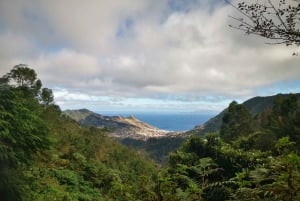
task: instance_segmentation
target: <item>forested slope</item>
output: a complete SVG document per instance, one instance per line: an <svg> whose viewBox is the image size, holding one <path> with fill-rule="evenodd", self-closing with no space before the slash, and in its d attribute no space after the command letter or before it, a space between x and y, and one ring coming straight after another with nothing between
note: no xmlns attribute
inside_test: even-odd
<svg viewBox="0 0 300 201"><path fill-rule="evenodd" d="M117 141L107 137L105 129L89 128L83 128L78 123L63 115L58 107L53 102L51 90L48 90L48 96L42 97L41 81L38 80L34 71L23 65L18 65L12 71L1 78L0 107L0 196L2 201L27 200L99 200L155 200L157 196L154 192L157 178L157 169L154 163L148 159L144 155L122 145Z"/></svg>
<svg viewBox="0 0 300 201"><path fill-rule="evenodd" d="M273 101L279 96L286 97L289 95L287 94L277 94L277 95L261 97L255 97L248 100L242 103L250 112L252 115L256 115L262 112L267 109L271 109L273 104ZM221 126L223 117L228 108L226 108L220 113L214 117L210 119L201 126L197 126L192 132L202 134L209 132L215 132L219 130ZM298 98L296 99L300 100L300 93L296 93L298 94L293 94Z"/></svg>
<svg viewBox="0 0 300 201"><path fill-rule="evenodd" d="M300 157L298 154L300 150L300 106L298 98L295 94L280 96L276 96L271 107L254 116L250 112L245 105L232 102L224 113L219 133L208 133L204 136L198 135L191 136L177 151L170 154L168 166L163 174L163 186L169 186L170 189L163 193L165 197L174 200L202 200L209 201L213 200L224 201L228 200L245 201L255 200L258 201L295 201L300 200Z"/></svg>

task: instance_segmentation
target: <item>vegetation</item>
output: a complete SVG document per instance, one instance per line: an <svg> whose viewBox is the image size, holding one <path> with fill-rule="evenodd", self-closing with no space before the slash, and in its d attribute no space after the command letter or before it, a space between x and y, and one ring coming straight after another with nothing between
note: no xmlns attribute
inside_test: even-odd
<svg viewBox="0 0 300 201"><path fill-rule="evenodd" d="M253 116L244 105L232 102L224 113L220 132L208 133L204 136L194 135L190 137L175 151L169 155L168 163L164 167L159 167L142 153L126 147L106 135L106 130L93 127L82 127L73 120L62 114L58 106L54 104L53 95L50 89L42 88L42 83L32 69L25 65L18 65L0 79L0 199L6 201L30 200L45 201L56 200L69 201L122 200L175 201L180 200L227 201L242 200L273 201L277 200L290 201L300 200L300 158L298 154L300 147L300 108L299 99L293 94L277 96L274 100L273 106ZM153 147L161 146L153 141Z"/></svg>
<svg viewBox="0 0 300 201"><path fill-rule="evenodd" d="M187 137L171 137L165 136L167 137L154 138L150 138L145 141L143 140L138 140L130 138L126 138L121 140L122 144L126 145L127 146L132 147L138 150L144 150L149 156L150 157L158 163L163 164L167 161L168 155L171 152L178 149Z"/></svg>
<svg viewBox="0 0 300 201"><path fill-rule="evenodd" d="M208 133L204 136L192 136L175 152L169 156L169 164L164 173L161 186L165 200L216 200L220 201L231 200L261 200L265 201L276 200L295 201L300 199L300 188L299 184L300 178L300 157L298 153L300 145L299 138L300 134L299 123L300 106L299 101L293 93L287 96L277 96L271 109L267 109L261 113L251 117L250 113L244 105L232 102L224 114L220 132L218 133Z"/></svg>
<svg viewBox="0 0 300 201"><path fill-rule="evenodd" d="M270 112L272 107L273 107L273 103L278 96L282 97L280 98L285 98L290 95L286 94L278 94L276 95L264 97L255 97L248 100L242 103L242 105L243 105L248 109L252 116L255 116L261 113L267 114L267 112ZM204 134L210 132L217 132L219 131L221 127L224 114L227 112L228 108L224 110L219 114L206 122L203 127L197 128L199 129L194 129L193 132L195 134ZM296 99L300 99L300 93L295 93L297 94L293 94L298 98Z"/></svg>
<svg viewBox="0 0 300 201"><path fill-rule="evenodd" d="M0 196L2 201L27 200L78 200L82 201L95 200L156 200L155 188L157 177L157 166L142 154L125 147L118 142L106 136L106 131L102 129L80 127L75 121L63 116L58 106L53 103L53 97L51 89L42 89L42 82L38 80L34 71L25 65L18 65L1 78L0 98Z"/></svg>

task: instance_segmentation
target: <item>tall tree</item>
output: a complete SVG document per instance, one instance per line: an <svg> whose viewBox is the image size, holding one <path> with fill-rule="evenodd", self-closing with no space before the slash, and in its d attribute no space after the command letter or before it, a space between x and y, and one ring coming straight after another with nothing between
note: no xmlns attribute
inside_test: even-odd
<svg viewBox="0 0 300 201"><path fill-rule="evenodd" d="M42 104L47 106L48 105L53 103L54 102L54 98L52 90L48 88L43 88L41 91L40 96L40 100Z"/></svg>
<svg viewBox="0 0 300 201"><path fill-rule="evenodd" d="M233 140L234 140L240 136L249 134L253 132L253 120L251 115L249 111L244 105L240 104L239 104L235 101L233 101L229 106L227 111L224 115L222 121L223 121L221 126L220 133L221 139L222 137L225 142L229 142L229 143Z"/></svg>
<svg viewBox="0 0 300 201"><path fill-rule="evenodd" d="M35 71L32 69L27 66L29 65L24 64L20 64L15 66L14 67L9 73L7 73L4 77L9 80L10 85L17 87L24 87L32 89L40 90L41 86L41 82L38 78L37 80L37 75Z"/></svg>
<svg viewBox="0 0 300 201"><path fill-rule="evenodd" d="M31 96L37 98L42 104L47 106L48 105L53 104L54 100L54 98L52 90L48 88L42 88L42 84L41 80L37 78L37 76L36 72L27 65L25 64L19 64L15 66L14 66L12 70L1 78L2 82L5 83L11 87L21 89L25 96Z"/></svg>
<svg viewBox="0 0 300 201"><path fill-rule="evenodd" d="M274 101L272 111L270 118L269 128L276 134L278 138L284 137L285 136L289 136L291 140L295 142L299 145L300 145L300 106L299 102L297 98L294 94L289 94L287 97L279 95Z"/></svg>

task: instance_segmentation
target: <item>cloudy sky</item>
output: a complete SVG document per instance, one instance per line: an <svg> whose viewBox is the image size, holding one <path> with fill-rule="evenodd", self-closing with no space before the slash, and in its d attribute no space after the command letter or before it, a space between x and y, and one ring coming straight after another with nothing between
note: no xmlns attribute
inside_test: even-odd
<svg viewBox="0 0 300 201"><path fill-rule="evenodd" d="M0 75L7 73L14 65L22 63L27 64L36 71L44 86L53 89L56 103L63 109L87 108L96 111L107 111L111 110L124 111L178 111L219 112L233 100L242 101L254 96L273 95L279 93L300 92L300 77L299 58L291 55L298 48L275 45L265 45L266 41L227 27L233 23L231 17L239 14L222 0L89 0L85 1L79 0L0 0Z"/></svg>

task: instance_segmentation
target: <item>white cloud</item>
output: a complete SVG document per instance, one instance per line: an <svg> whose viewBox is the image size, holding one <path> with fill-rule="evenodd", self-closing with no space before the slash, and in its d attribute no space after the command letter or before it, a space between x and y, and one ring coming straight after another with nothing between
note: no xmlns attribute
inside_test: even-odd
<svg viewBox="0 0 300 201"><path fill-rule="evenodd" d="M67 105L71 101L87 101L96 97L105 96L116 98L152 98L157 99L171 97L170 99L186 96L186 100L200 99L205 96L214 96L218 95L230 98L248 97L257 94L260 88L271 86L275 83L291 80L299 80L300 72L298 65L298 58L290 56L297 48L288 48L284 46L273 46L264 44L264 41L254 36L248 36L243 33L228 27L231 22L228 16L238 14L232 7L216 1L197 1L192 5L186 5L176 4L176 0L172 0L172 9L170 1L166 0L154 2L150 0L93 1L39 1L29 0L25 2L17 0L3 0L0 4L0 40L1 44L0 51L0 73L4 74L14 65L20 63L26 63L35 68L43 82L46 86L64 88L68 93L69 99L62 99L61 92L57 92L59 101ZM81 96L77 93L87 94Z"/></svg>
<svg viewBox="0 0 300 201"><path fill-rule="evenodd" d="M92 55L87 54L73 51L68 49L63 49L57 52L41 54L36 58L32 58L27 62L38 69L36 69L39 76L42 80L46 84L51 87L73 87L74 89L82 87L87 87L88 84L94 85L101 84L101 83L97 78L101 73L102 70L97 58Z"/></svg>

